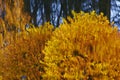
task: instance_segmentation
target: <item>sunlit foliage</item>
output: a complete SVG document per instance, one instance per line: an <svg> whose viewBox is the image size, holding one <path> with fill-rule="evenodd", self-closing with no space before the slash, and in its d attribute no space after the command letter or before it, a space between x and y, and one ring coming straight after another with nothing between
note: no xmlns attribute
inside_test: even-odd
<svg viewBox="0 0 120 80"><path fill-rule="evenodd" d="M117 27L112 27L106 17L104 17L102 13L99 15L95 14L95 12L94 11L90 13L83 13L85 12L75 13L73 10L73 19L69 17L68 16L67 20L68 21L64 20L64 23L60 25L60 27L55 30L51 39L47 43L45 48L43 51L45 55L44 60L44 62L40 60L40 63L47 65L44 67L45 71L45 74L41 77L43 77L43 80L113 80L111 79L119 80L120 78L120 64L119 66L120 60L120 54L119 56L120 50L120 38Z"/></svg>

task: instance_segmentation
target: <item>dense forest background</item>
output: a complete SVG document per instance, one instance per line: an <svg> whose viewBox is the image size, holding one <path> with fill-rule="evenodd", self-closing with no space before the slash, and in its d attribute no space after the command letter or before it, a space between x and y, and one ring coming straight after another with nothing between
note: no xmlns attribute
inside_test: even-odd
<svg viewBox="0 0 120 80"><path fill-rule="evenodd" d="M119 18L120 16L119 12L120 8L119 9L120 5L120 4L119 0L24 0L24 8L21 8L25 10L23 11L26 12L30 15L31 19L30 22L34 24L36 26L40 25L47 21L50 21L55 27L59 26L60 23L62 23L62 17L66 18L68 16L72 16L71 14L71 10L75 10L77 12L83 11L88 12L95 10L98 14L101 12L103 12L105 16L109 17L108 18L111 22L114 21L115 23L115 25L120 26ZM1 0L1 2L0 15L3 19L7 13L6 12L6 3L10 1L10 2L12 2L8 4L12 5L10 7L12 8L13 3L14 4L14 0L9 0L9 1L3 0ZM18 6L21 5L20 1L16 0L15 0L17 3L16 7L20 7L22 6ZM14 5L13 8L14 7L15 7Z"/></svg>
<svg viewBox="0 0 120 80"><path fill-rule="evenodd" d="M105 0L107 1L101 0L102 1L96 0L50 0L52 1L44 0L26 0L27 5L29 3L31 4L27 6L26 5L26 10L27 8L32 17L34 16L34 19L32 21L35 25L39 25L45 23L43 22L49 21L55 26L59 26L60 23L62 23L62 17L66 18L68 16L72 16L71 11L71 10L75 10L77 12L83 11L88 12L95 10L97 13L104 12L105 15L109 17L107 18L110 19L110 14L111 0Z"/></svg>

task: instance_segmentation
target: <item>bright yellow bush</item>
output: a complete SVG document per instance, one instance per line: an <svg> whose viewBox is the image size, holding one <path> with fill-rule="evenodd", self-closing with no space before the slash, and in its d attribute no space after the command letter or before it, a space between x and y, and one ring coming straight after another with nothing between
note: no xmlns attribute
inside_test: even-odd
<svg viewBox="0 0 120 80"><path fill-rule="evenodd" d="M43 73L44 72L43 65L39 63L39 60L43 60L44 56L44 54L42 52L43 48L44 50L45 42L49 40L52 34L53 28L53 26L48 23L43 24L45 25L38 27L40 28L35 28L35 27L27 29L27 31L16 33L16 39L12 41L9 45L4 48L3 52L2 52L4 56L1 57L4 58L3 61L1 61L3 65L2 67L3 71L2 75L4 80L21 80L19 79L23 76L25 76L30 80L40 80L40 77Z"/></svg>
<svg viewBox="0 0 120 80"><path fill-rule="evenodd" d="M86 13L82 12L78 13L72 12L74 17L73 18L73 19L69 17L67 19L69 20L64 20L64 23L60 25L60 27L55 30L52 37L51 37L50 41L48 41L44 50L43 51L44 55L45 53L44 62L41 61L39 62L45 65L46 65L44 69L45 69L45 74L41 77L43 77L43 80L114 80L119 80L120 78L120 52L120 38L117 27L112 27L108 20L107 19L102 13L99 15L97 15L94 11L90 13Z"/></svg>

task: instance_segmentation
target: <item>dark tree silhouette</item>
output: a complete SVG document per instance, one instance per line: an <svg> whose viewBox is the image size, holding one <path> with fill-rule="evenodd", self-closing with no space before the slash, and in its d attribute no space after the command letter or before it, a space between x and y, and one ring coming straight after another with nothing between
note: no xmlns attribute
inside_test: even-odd
<svg viewBox="0 0 120 80"><path fill-rule="evenodd" d="M111 4L111 0L99 0L99 12L103 12L105 16L107 16L110 21L110 10Z"/></svg>
<svg viewBox="0 0 120 80"><path fill-rule="evenodd" d="M42 0L44 5L45 11L45 15L47 23L49 20L50 22L50 12L51 14L50 9L51 0Z"/></svg>
<svg viewBox="0 0 120 80"><path fill-rule="evenodd" d="M30 14L30 0L24 0L24 11Z"/></svg>

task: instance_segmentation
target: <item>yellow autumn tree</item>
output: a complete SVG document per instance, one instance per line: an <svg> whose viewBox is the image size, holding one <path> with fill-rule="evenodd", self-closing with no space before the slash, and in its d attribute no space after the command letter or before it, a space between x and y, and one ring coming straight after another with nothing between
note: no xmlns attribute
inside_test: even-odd
<svg viewBox="0 0 120 80"><path fill-rule="evenodd" d="M24 30L25 26L29 21L30 18L29 15L26 15L28 14L23 11L24 5L24 4L23 0L6 0L5 3L6 7L5 11L6 9L6 13L5 20L7 25L6 28L7 26L9 30L16 30L20 29L22 32Z"/></svg>
<svg viewBox="0 0 120 80"><path fill-rule="evenodd" d="M22 76L26 76L29 80L39 80L41 75L43 72L43 68L41 64L39 63L39 59L42 60L44 56L42 53L42 51L45 45L45 42L49 40L51 36L53 28L53 26L48 23L46 23L38 28L35 28L36 27L32 25L34 24L28 24L34 28L28 28L30 29L25 30L25 25L29 23L29 19L30 19L29 15L26 14L23 10L24 5L23 0L0 0L5 6L6 14L4 19L0 18L0 66L0 79L3 78L3 80L17 80L21 79ZM5 33L5 37L4 35ZM5 2L2 2L3 1ZM21 31L18 31L19 30Z"/></svg>
<svg viewBox="0 0 120 80"><path fill-rule="evenodd" d="M48 23L43 24L45 25L38 27L40 28L35 28L35 27L27 29L28 30L24 32L16 33L17 37L16 35L17 39L16 40L4 48L2 53L3 53L1 57L2 61L0 61L2 65L1 72L2 70L2 76L4 80L20 80L22 76L27 76L25 77L29 80L40 80L43 73L44 73L44 68L43 70L44 65L43 65L38 61L41 60L43 61L44 55L42 52L43 48L44 50L45 44L49 39L50 39L54 28L53 27L53 26Z"/></svg>
<svg viewBox="0 0 120 80"><path fill-rule="evenodd" d="M2 35L0 38L2 42L1 44L0 42L0 47L6 47L4 46L5 44L3 43L7 43L6 42L10 44L10 43L16 39L16 33L18 33L18 31L25 31L25 25L28 24L29 24L30 17L27 13L23 11L24 5L24 4L23 0L0 0L0 10L1 8L0 17L1 15L0 22L0 35Z"/></svg>
<svg viewBox="0 0 120 80"><path fill-rule="evenodd" d="M120 50L120 38L117 27L112 27L112 25L107 19L107 17L103 16L103 12L99 15L97 15L94 11L89 13L79 12L81 13L75 13L73 10L73 19L69 17L68 16L67 20L68 21L64 20L63 24L59 25L61 26L55 30L51 39L47 43L45 48L43 51L43 52L45 56L43 61L40 60L40 64L41 63L47 66L44 67L45 71L45 74L41 77L43 77L43 80L113 80L111 79L119 80L120 78L120 64L119 66L120 60L120 54L119 56Z"/></svg>

